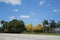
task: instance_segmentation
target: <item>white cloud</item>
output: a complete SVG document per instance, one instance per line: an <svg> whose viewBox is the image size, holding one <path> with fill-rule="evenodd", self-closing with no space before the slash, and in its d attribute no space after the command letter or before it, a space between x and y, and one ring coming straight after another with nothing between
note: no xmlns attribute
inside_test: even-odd
<svg viewBox="0 0 60 40"><path fill-rule="evenodd" d="M10 20L16 19L15 16L8 17L10 18Z"/></svg>
<svg viewBox="0 0 60 40"><path fill-rule="evenodd" d="M57 12L57 10L53 10L53 12Z"/></svg>
<svg viewBox="0 0 60 40"><path fill-rule="evenodd" d="M40 3L40 5L44 5L45 4L45 0L41 0Z"/></svg>
<svg viewBox="0 0 60 40"><path fill-rule="evenodd" d="M54 9L53 12L60 12L60 10Z"/></svg>
<svg viewBox="0 0 60 40"><path fill-rule="evenodd" d="M31 15L35 15L35 13L31 11L30 13Z"/></svg>
<svg viewBox="0 0 60 40"><path fill-rule="evenodd" d="M18 9L14 9L15 13L16 12L20 11Z"/></svg>
<svg viewBox="0 0 60 40"><path fill-rule="evenodd" d="M40 0L40 6L47 4L45 5L50 6L52 5L50 3L46 3L46 0Z"/></svg>
<svg viewBox="0 0 60 40"><path fill-rule="evenodd" d="M0 0L0 2L3 2L8 4L17 5L21 5L21 0Z"/></svg>
<svg viewBox="0 0 60 40"><path fill-rule="evenodd" d="M20 15L20 18L30 18L30 16L28 15Z"/></svg>

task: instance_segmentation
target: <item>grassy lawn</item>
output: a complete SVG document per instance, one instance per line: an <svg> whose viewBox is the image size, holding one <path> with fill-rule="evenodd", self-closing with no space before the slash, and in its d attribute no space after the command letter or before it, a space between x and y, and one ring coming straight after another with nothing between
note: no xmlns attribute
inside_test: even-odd
<svg viewBox="0 0 60 40"><path fill-rule="evenodd" d="M43 35L51 35L60 36L60 33L40 33L28 32L24 32L20 34L32 34Z"/></svg>

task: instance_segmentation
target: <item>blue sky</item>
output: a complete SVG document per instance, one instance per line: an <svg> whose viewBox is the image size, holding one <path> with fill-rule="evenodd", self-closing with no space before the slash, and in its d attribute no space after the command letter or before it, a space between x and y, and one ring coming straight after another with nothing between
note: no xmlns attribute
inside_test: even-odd
<svg viewBox="0 0 60 40"><path fill-rule="evenodd" d="M25 23L26 24L33 23L31 24L36 25L43 22L44 19L50 20L54 20L53 19L57 21L60 21L60 0L0 0L0 20L4 20L9 21L13 19L23 20Z"/></svg>

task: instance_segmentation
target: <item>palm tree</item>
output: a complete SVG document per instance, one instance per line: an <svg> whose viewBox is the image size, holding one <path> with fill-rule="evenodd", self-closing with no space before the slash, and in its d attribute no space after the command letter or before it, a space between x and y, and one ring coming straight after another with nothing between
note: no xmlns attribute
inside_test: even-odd
<svg viewBox="0 0 60 40"><path fill-rule="evenodd" d="M4 24L6 22L3 20L1 20L1 24Z"/></svg>
<svg viewBox="0 0 60 40"><path fill-rule="evenodd" d="M9 23L3 20L1 20L1 23L3 26L4 33L5 32L9 31L6 29L8 29L8 25L7 24Z"/></svg>
<svg viewBox="0 0 60 40"><path fill-rule="evenodd" d="M51 33L54 29L54 28L58 27L57 26L56 22L54 20L50 20L50 21Z"/></svg>
<svg viewBox="0 0 60 40"><path fill-rule="evenodd" d="M44 20L43 23L43 32L46 32L46 28L49 23L48 20Z"/></svg>
<svg viewBox="0 0 60 40"><path fill-rule="evenodd" d="M60 21L58 21L57 26L58 29L60 26Z"/></svg>

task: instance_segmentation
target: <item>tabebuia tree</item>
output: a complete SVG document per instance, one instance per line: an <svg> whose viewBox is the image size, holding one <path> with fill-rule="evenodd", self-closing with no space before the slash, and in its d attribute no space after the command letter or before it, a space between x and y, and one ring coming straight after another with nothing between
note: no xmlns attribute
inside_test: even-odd
<svg viewBox="0 0 60 40"><path fill-rule="evenodd" d="M34 27L33 26L33 30L32 28L33 32L42 32L42 26L43 25L39 24Z"/></svg>
<svg viewBox="0 0 60 40"><path fill-rule="evenodd" d="M3 28L4 32L13 33L20 33L25 30L25 26L23 20L20 20L14 19L8 22L2 20L1 23L2 25L3 23Z"/></svg>
<svg viewBox="0 0 60 40"><path fill-rule="evenodd" d="M25 26L27 32L32 32L33 25L31 24L29 24Z"/></svg>

